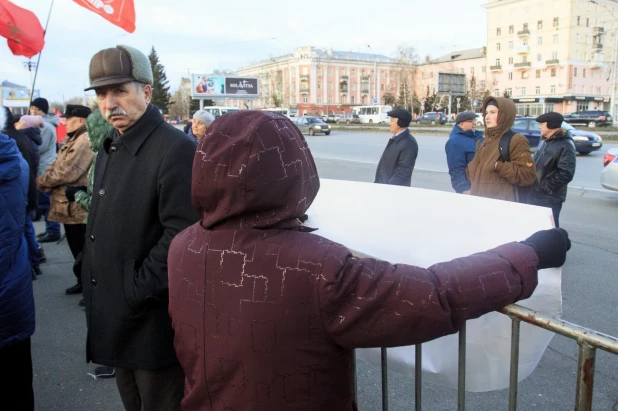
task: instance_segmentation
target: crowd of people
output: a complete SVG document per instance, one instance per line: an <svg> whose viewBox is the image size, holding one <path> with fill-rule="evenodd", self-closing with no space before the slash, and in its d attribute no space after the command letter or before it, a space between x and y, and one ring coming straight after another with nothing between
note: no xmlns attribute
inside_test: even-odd
<svg viewBox="0 0 618 411"><path fill-rule="evenodd" d="M189 134L167 124L157 108L151 104L153 76L147 56L133 47L119 46L98 51L89 66L90 87L96 94L98 109L68 105L64 114L68 136L56 153L42 150L56 120L49 118L47 100L36 99L30 114L15 122L8 109L0 109L0 199L0 233L0 361L17 371L0 377L0 392L7 409L34 410L30 340L35 328L32 284L41 254L32 223L37 209L42 209L47 229L38 242L59 240L61 223L75 261L73 270L77 282L65 292L82 294L87 326L86 361L101 365L100 375L114 376L125 410L354 410L352 353L355 348L417 344L457 332L462 323L530 296L537 285L538 270L563 265L571 243L564 229L546 230L484 252L424 268L367 258L356 258L345 246L321 237L300 221L319 190L319 175L305 138L289 119L274 112L248 110L230 113L216 119L202 109L195 113ZM456 192L516 201L515 187L533 186L531 197L543 202L561 195L550 158L567 151L568 136L556 131L554 116L543 126L546 148L532 158L519 134L510 136L510 158L500 160L498 144L513 122L514 109L507 99L487 99L483 106L487 119L486 138L482 140L465 115L459 119L446 151L458 173L453 184ZM389 113L392 135L376 171L376 183L409 186L419 147L408 128L413 116L401 108ZM462 151L463 162L452 150Z"/></svg>

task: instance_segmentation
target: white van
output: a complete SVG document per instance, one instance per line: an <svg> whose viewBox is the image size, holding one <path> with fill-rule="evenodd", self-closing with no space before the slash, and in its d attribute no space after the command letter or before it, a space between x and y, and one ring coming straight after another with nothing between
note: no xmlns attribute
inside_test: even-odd
<svg viewBox="0 0 618 411"><path fill-rule="evenodd" d="M235 112L241 110L237 107L225 106L207 106L203 109L211 114L216 118L215 119L221 116L230 112Z"/></svg>

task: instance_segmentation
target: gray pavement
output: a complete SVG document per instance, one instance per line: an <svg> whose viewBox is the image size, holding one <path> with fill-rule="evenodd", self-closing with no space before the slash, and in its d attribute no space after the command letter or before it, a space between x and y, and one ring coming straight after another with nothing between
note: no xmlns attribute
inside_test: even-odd
<svg viewBox="0 0 618 411"><path fill-rule="evenodd" d="M41 266L44 273L34 284L37 315L37 327L33 340L34 384L37 410L123 410L114 380L94 380L86 374L93 371L94 365L85 363L85 318L83 309L78 307L79 296L66 296L63 290L75 283L71 270L72 258L65 240L61 244L44 244L49 261ZM573 247L563 272L564 319L618 337L618 307L616 303L618 238L615 232L615 220L618 210L618 195L609 194L601 197L590 197L571 190L561 218L563 225L571 234ZM545 410L549 411L573 409L577 360L577 344L558 335L552 341L536 371L519 386L519 410ZM618 358L600 351L598 355L593 410L610 410L618 397ZM359 162L316 158L321 177L360 181L372 181L376 169L371 161ZM380 369L359 360L358 367L359 402L361 411L381 410ZM390 409L396 411L413 409L414 377L389 372L389 393ZM423 388L423 410L454 410L457 406L456 390L425 384ZM467 410L493 410L506 409L509 394L504 390L488 393L467 393ZM415 170L412 180L415 187L451 191L447 173ZM383 141L373 141L369 136L367 143L383 147ZM36 223L37 232L42 230L42 223ZM313 153L316 144L310 140Z"/></svg>

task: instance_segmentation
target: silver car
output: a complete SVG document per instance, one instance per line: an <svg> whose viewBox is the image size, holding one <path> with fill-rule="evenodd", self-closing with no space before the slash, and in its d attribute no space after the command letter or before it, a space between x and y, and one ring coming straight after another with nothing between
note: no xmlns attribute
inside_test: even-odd
<svg viewBox="0 0 618 411"><path fill-rule="evenodd" d="M604 168L601 174L601 184L604 188L615 191L618 191L618 148L612 148L605 154L604 159Z"/></svg>

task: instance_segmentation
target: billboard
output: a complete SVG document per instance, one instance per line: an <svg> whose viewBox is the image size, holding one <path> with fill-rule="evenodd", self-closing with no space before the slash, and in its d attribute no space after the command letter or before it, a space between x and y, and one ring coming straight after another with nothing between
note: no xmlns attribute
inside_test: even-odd
<svg viewBox="0 0 618 411"><path fill-rule="evenodd" d="M259 98L258 77L242 77L219 75L192 74L192 94L194 98L215 99L231 98L252 99Z"/></svg>
<svg viewBox="0 0 618 411"><path fill-rule="evenodd" d="M30 102L30 90L25 88L2 88L2 104L7 107L28 107ZM33 95L33 99L40 97L40 91L35 89Z"/></svg>
<svg viewBox="0 0 618 411"><path fill-rule="evenodd" d="M461 95L465 95L467 90L466 83L466 75L457 73L447 73L439 72L437 78L437 82L436 93L441 94Z"/></svg>

